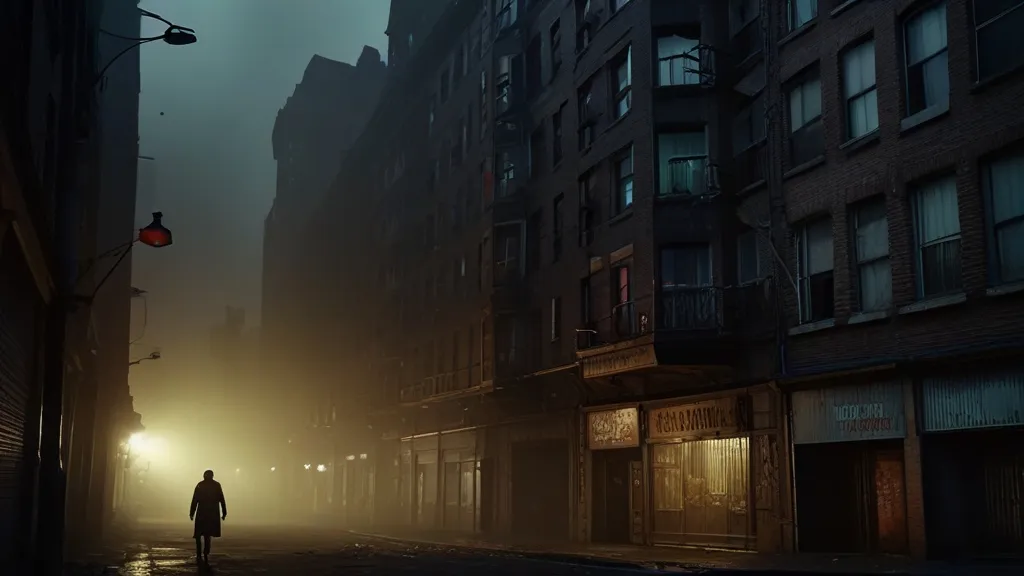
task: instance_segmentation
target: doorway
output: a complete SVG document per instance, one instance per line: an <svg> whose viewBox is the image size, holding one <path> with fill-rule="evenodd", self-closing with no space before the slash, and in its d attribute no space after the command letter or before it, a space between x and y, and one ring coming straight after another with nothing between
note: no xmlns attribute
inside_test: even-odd
<svg viewBox="0 0 1024 576"><path fill-rule="evenodd" d="M634 524L634 512L641 512L632 508L642 508L642 479L639 487L641 491L638 506L632 505L635 500L632 487L633 463L637 464L636 468L642 473L642 456L640 448L601 450L592 451L592 475L593 481L592 504L592 538L594 542L622 544L636 543L637 532L642 537L642 515L637 516L640 520L639 531Z"/></svg>

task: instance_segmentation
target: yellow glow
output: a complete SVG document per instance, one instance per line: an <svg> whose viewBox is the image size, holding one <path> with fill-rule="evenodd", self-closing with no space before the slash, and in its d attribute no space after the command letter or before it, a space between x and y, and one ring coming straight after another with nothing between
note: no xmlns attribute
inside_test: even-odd
<svg viewBox="0 0 1024 576"><path fill-rule="evenodd" d="M304 468L307 470L309 470L311 468L311 464L304 464Z"/></svg>
<svg viewBox="0 0 1024 576"><path fill-rule="evenodd" d="M276 467L271 467L270 470L272 472L276 471Z"/></svg>
<svg viewBox="0 0 1024 576"><path fill-rule="evenodd" d="M355 455L348 455L347 457L346 455L346 460L351 461L355 460Z"/></svg>
<svg viewBox="0 0 1024 576"><path fill-rule="evenodd" d="M317 469L318 472L325 472L326 470L326 466L322 464L318 464L316 469Z"/></svg>
<svg viewBox="0 0 1024 576"><path fill-rule="evenodd" d="M136 433L131 436L128 443L130 450L130 456L138 458L142 462L147 462L159 465L166 464L169 458L167 442L163 438L151 436L144 433Z"/></svg>

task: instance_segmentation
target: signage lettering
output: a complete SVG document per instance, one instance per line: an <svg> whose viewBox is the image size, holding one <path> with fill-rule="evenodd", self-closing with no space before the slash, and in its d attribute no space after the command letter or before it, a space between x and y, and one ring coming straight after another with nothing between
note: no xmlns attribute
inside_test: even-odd
<svg viewBox="0 0 1024 576"><path fill-rule="evenodd" d="M892 431L894 424L892 416L885 414L884 403L851 404L838 405L834 407L834 418L840 430L847 433L860 432L871 432Z"/></svg>
<svg viewBox="0 0 1024 576"><path fill-rule="evenodd" d="M589 378L599 377L657 365L657 361L652 346L641 346L624 350L616 351L583 359L584 377Z"/></svg>
<svg viewBox="0 0 1024 576"><path fill-rule="evenodd" d="M694 404L654 410L650 412L650 437L670 437L692 435L703 433L730 431L738 429L737 423L735 398L711 401Z"/></svg>
<svg viewBox="0 0 1024 576"><path fill-rule="evenodd" d="M638 410L634 408L623 408L615 410L599 412L592 412L588 414L589 444L590 449L633 447L639 446L638 421Z"/></svg>

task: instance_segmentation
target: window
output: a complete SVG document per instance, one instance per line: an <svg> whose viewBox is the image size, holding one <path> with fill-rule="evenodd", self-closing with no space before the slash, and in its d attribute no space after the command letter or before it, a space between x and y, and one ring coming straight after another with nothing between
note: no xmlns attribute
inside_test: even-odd
<svg viewBox="0 0 1024 576"><path fill-rule="evenodd" d="M518 0L496 0L496 5L495 9L496 17L496 26L499 31L503 30L513 25L517 19L517 8Z"/></svg>
<svg viewBox="0 0 1024 576"><path fill-rule="evenodd" d="M789 31L798 29L812 20L817 17L818 8L817 4L817 0L788 0L787 11Z"/></svg>
<svg viewBox="0 0 1024 576"><path fill-rule="evenodd" d="M821 219L804 226L798 238L798 261L799 311L800 321L804 323L828 319L834 317L833 246L832 223L830 219Z"/></svg>
<svg viewBox="0 0 1024 576"><path fill-rule="evenodd" d="M658 38L657 45L659 65L658 86L670 86L699 84L701 79L700 71L701 65L699 59L698 42L696 38L685 37L678 35L671 35Z"/></svg>
<svg viewBox="0 0 1024 576"><path fill-rule="evenodd" d="M947 105L949 100L949 81L947 37L946 6L944 2L915 15L904 24L907 94L907 116L912 115L933 106Z"/></svg>
<svg viewBox="0 0 1024 576"><path fill-rule="evenodd" d="M628 265L621 265L613 268L613 286L615 290L615 298L612 312L615 325L616 334L621 337L631 336L635 333L634 326L633 307L631 299L631 280L630 269Z"/></svg>
<svg viewBox="0 0 1024 576"><path fill-rule="evenodd" d="M500 165L502 172L499 180L498 191L498 197L502 198L510 196L515 191L512 185L515 178L515 167L508 152L503 152L499 154Z"/></svg>
<svg viewBox="0 0 1024 576"><path fill-rule="evenodd" d="M563 196L560 195L555 198L553 205L553 262L559 262L562 250L562 238L564 225L563 204Z"/></svg>
<svg viewBox="0 0 1024 576"><path fill-rule="evenodd" d="M524 250L521 223L496 226L496 247L498 251L495 261L496 284L503 284L522 273L521 261Z"/></svg>
<svg viewBox="0 0 1024 576"><path fill-rule="evenodd" d="M552 166L556 166L561 162L563 155L562 141L564 113L567 103L563 103L552 117L552 124L553 138L552 143L553 147L552 152Z"/></svg>
<svg viewBox="0 0 1024 576"><path fill-rule="evenodd" d="M556 19L550 28L550 55L551 75L553 79L562 65L561 40L560 20Z"/></svg>
<svg viewBox="0 0 1024 576"><path fill-rule="evenodd" d="M614 98L615 114L615 118L620 118L626 114L631 108L631 84L632 80L631 75L631 47L628 47L624 56L620 56L615 66L616 76L616 90Z"/></svg>
<svg viewBox="0 0 1024 576"><path fill-rule="evenodd" d="M824 146L822 125L821 90L821 83L819 78L815 76L792 88L789 93L790 107L790 149L791 165L796 166L812 160L822 154Z"/></svg>
<svg viewBox="0 0 1024 576"><path fill-rule="evenodd" d="M530 215L527 227L527 267L529 271L535 271L540 269L541 255L542 215L541 210L536 210Z"/></svg>
<svg viewBox="0 0 1024 576"><path fill-rule="evenodd" d="M739 234L737 238L737 277L738 283L742 284L754 282L760 278L759 244L760 244L756 230L749 229Z"/></svg>
<svg viewBox="0 0 1024 576"><path fill-rule="evenodd" d="M543 126L538 126L531 134L529 142L530 163L529 170L531 177L535 176L542 171L544 155L544 135Z"/></svg>
<svg viewBox="0 0 1024 576"><path fill-rule="evenodd" d="M561 301L560 297L555 297L551 299L551 311L550 338L552 342L557 341L560 337L562 330L562 324Z"/></svg>
<svg viewBox="0 0 1024 576"><path fill-rule="evenodd" d="M1013 70L1024 63L1024 50L1020 48L1021 36L1020 31L1024 29L1024 0L974 0L973 4L976 41L977 77L979 81L985 80Z"/></svg>
<svg viewBox="0 0 1024 576"><path fill-rule="evenodd" d="M510 108L512 95L511 92L511 78L512 56L505 55L499 58L498 62L496 80L496 88L497 92L496 101L496 115L499 116L504 113Z"/></svg>
<svg viewBox="0 0 1024 576"><path fill-rule="evenodd" d="M482 139L486 136L488 121L488 98L487 75L487 71L482 69L480 79L480 138Z"/></svg>
<svg viewBox="0 0 1024 576"><path fill-rule="evenodd" d="M856 258L860 309L865 312L889 309L892 302L892 278L889 257L889 240L886 207L884 197L863 203L855 209L853 225L855 240L854 246Z"/></svg>
<svg viewBox="0 0 1024 576"><path fill-rule="evenodd" d="M575 0L577 30L576 45L577 55L589 46L598 14L599 8L594 8L592 0Z"/></svg>
<svg viewBox="0 0 1024 576"><path fill-rule="evenodd" d="M992 262L997 282L1004 283L1024 280L1024 154L1019 153L994 160L983 167L983 182L991 215L992 235L991 243L993 254Z"/></svg>
<svg viewBox="0 0 1024 576"><path fill-rule="evenodd" d="M912 205L914 221L917 274L917 289L919 297L924 298L960 291L962 285L960 248L961 244L957 191L954 178L950 176L916 187L912 194Z"/></svg>
<svg viewBox="0 0 1024 576"><path fill-rule="evenodd" d="M868 41L846 51L843 57L843 71L844 97L846 104L847 135L850 140L870 133L878 128L877 91L875 81L875 68L874 41Z"/></svg>
<svg viewBox="0 0 1024 576"><path fill-rule="evenodd" d="M699 195L706 192L705 168L706 164L706 139L704 131L695 132L658 134L659 194L663 196L685 194Z"/></svg>
<svg viewBox="0 0 1024 576"><path fill-rule="evenodd" d="M431 132L435 121L436 111L436 100L432 96L429 102L428 125L428 133Z"/></svg>
<svg viewBox="0 0 1024 576"><path fill-rule="evenodd" d="M578 182L579 206L580 206L579 217L579 246L584 247L589 246L593 239L593 230L595 219L594 205L593 200L596 177L596 172L592 170L580 178Z"/></svg>
<svg viewBox="0 0 1024 576"><path fill-rule="evenodd" d="M540 34L536 34L531 40L526 51L525 77L526 83L526 94L528 99L533 99L538 95L543 87L542 50L542 42Z"/></svg>
<svg viewBox="0 0 1024 576"><path fill-rule="evenodd" d="M579 149L583 150L592 145L594 138L594 128L597 118L597 111L594 106L590 85L589 84L581 89L578 96Z"/></svg>
<svg viewBox="0 0 1024 576"><path fill-rule="evenodd" d="M615 200L616 213L622 213L633 205L633 150L631 145L627 152L621 155L615 164L616 195Z"/></svg>
<svg viewBox="0 0 1024 576"><path fill-rule="evenodd" d="M669 329L684 329L707 328L717 322L717 310L714 291L708 288L712 285L711 256L710 247L706 244L665 248L661 252L661 264L660 275L661 285L662 327Z"/></svg>
<svg viewBox="0 0 1024 576"><path fill-rule="evenodd" d="M613 0L613 7L614 11L622 10L631 0Z"/></svg>

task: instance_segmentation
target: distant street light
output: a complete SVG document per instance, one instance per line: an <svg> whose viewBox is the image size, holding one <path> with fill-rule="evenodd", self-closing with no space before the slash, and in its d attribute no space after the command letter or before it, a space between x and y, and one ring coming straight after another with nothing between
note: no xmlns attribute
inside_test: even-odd
<svg viewBox="0 0 1024 576"><path fill-rule="evenodd" d="M197 42L196 30L176 25L154 13L140 9L140 15L157 20L169 25L163 34L157 36L140 38L127 37L101 30L106 35L135 42L117 54L99 71L93 84L94 86L100 82L111 65L129 51L145 43L161 40L170 45L178 46L191 44Z"/></svg>

